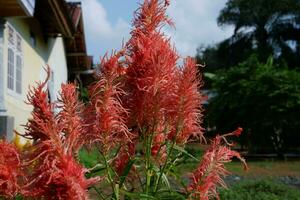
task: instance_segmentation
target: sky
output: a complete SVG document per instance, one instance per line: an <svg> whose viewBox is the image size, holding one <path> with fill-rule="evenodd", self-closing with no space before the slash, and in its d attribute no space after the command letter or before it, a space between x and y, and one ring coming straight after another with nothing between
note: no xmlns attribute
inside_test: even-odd
<svg viewBox="0 0 300 200"><path fill-rule="evenodd" d="M170 0L171 4L167 11L168 14L175 24L176 29L167 27L163 29L167 36L171 38L171 41L175 46L178 52L182 57L193 56L196 54L196 49L201 45L210 45L229 37L233 31L232 27L218 27L216 20L220 10L224 7L226 0ZM133 12L137 9L142 0L81 0L82 4L86 42L89 55L93 55L96 62L107 52L109 53L113 50L117 50L121 48L122 42L128 40L133 16Z"/></svg>

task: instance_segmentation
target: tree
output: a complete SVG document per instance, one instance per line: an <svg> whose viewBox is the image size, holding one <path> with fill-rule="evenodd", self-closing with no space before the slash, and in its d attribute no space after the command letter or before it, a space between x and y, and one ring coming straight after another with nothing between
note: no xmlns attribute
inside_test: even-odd
<svg viewBox="0 0 300 200"><path fill-rule="evenodd" d="M207 63L208 69L212 70L234 66L248 58L252 54L257 54L260 61L264 63L271 54L275 61L286 62L290 68L295 68L300 66L300 11L300 0L295 0L228 0L225 7L221 10L217 21L219 26L229 25L234 27L234 32L231 37L219 43L214 46L210 46L206 48L199 48L197 55L199 64L203 62Z"/></svg>
<svg viewBox="0 0 300 200"><path fill-rule="evenodd" d="M300 30L299 26L300 14L300 1L298 0L251 0L229 0L226 4L225 8L222 9L217 20L220 26L227 25L234 25L234 35L226 42L232 46L236 45L239 43L248 44L243 47L248 48L256 49L260 60L266 60L269 55L273 55L276 57L286 58L291 67L296 67L295 64L299 64L299 48ZM251 47L247 41L252 41Z"/></svg>
<svg viewBox="0 0 300 200"><path fill-rule="evenodd" d="M210 102L208 110L208 121L211 126L216 126L218 131L222 132L228 130L232 127L242 126L247 134L240 138L241 145L247 145L251 150L258 151L268 151L272 150L281 151L290 150L288 148L299 147L300 138L298 132L300 129L299 115L300 111L300 73L294 70L289 70L285 67L280 67L274 64L272 59L270 58L267 63L260 63L255 55L244 62L228 70L216 75L213 81L213 87L217 95Z"/></svg>

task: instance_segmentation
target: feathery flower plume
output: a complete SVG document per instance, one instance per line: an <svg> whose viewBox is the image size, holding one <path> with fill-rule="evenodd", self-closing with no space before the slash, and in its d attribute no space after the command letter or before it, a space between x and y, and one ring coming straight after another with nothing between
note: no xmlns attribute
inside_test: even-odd
<svg viewBox="0 0 300 200"><path fill-rule="evenodd" d="M89 87L90 103L87 107L85 111L85 121L87 125L86 137L88 141L93 142L100 142L103 151L106 152L117 144L125 144L131 141L131 135L125 123L127 115L127 111L123 108L122 103L120 99L124 92L121 88L121 85L118 79L124 72L124 68L120 67L119 59L122 55L121 51L120 53L114 54L109 58L104 58L101 64L102 70L98 76L98 81L93 84Z"/></svg>
<svg viewBox="0 0 300 200"><path fill-rule="evenodd" d="M82 116L83 118L83 103L78 99L79 95L74 84L62 84L61 89L61 94L59 100L58 98L58 103L57 108L61 109L58 115L58 120L59 124L62 124L62 131L64 134L62 139L64 139L63 143L66 154L71 155L74 153L77 153L84 142L84 135L85 135L83 126L84 122Z"/></svg>
<svg viewBox="0 0 300 200"><path fill-rule="evenodd" d="M6 141L0 140L0 198L2 197L4 198L11 199L17 195L20 191L19 182L19 180L22 174L21 173L21 163L19 153L16 147L12 144L7 143Z"/></svg>
<svg viewBox="0 0 300 200"><path fill-rule="evenodd" d="M169 117L172 122L173 126L168 136L171 140L175 139L177 143L182 144L186 143L190 137L198 138L203 139L203 128L201 128L200 124L202 121L202 109L201 104L204 97L200 95L199 89L202 83L197 75L197 70L195 60L189 57L184 60L184 65L177 74L178 77L175 83L177 87L175 92L170 101L168 109L168 113Z"/></svg>
<svg viewBox="0 0 300 200"><path fill-rule="evenodd" d="M49 199L69 199L84 200L88 199L87 189L92 184L97 182L100 178L88 179L85 178L86 169L81 166L74 158L74 154L76 154L80 145L79 138L81 133L76 128L80 130L82 126L79 114L80 112L80 103L78 103L77 94L75 90L75 86L69 85L63 85L60 103L61 112L56 116L53 112L54 105L49 103L47 93L44 88L47 82L43 82L38 84L37 88L32 88L28 97L28 102L35 107L32 112L33 119L30 119L26 126L26 130L25 137L34 139L33 145L26 150L25 155L26 160L25 164L28 182L22 188L22 194L26 197ZM49 66L47 72L48 76L47 81L49 77Z"/></svg>
<svg viewBox="0 0 300 200"><path fill-rule="evenodd" d="M54 105L49 102L48 97L48 93L44 89L48 80L49 80L50 74L49 69L50 71L49 65L45 70L47 71L47 77L45 81L41 83L41 82L37 83L37 87L33 87L29 88L29 91L27 96L28 102L26 103L33 106L32 118L28 120L28 122L25 127L26 131L22 136L29 139L33 139L34 141L52 139L59 142L59 136L55 133L60 131L56 125L53 111Z"/></svg>
<svg viewBox="0 0 300 200"><path fill-rule="evenodd" d="M245 161L238 152L231 150L228 146L224 146L227 144L231 146L231 144L227 142L226 137L235 135L235 132L221 136L217 136L212 142L210 147L205 153L199 166L196 171L195 170L190 178L191 182L189 186L189 189L192 194L191 198L197 198L201 200L208 200L213 197L219 198L217 191L217 186L227 187L226 186L222 178L229 173L225 168L224 164L230 162L233 157L235 157L242 161L247 170L247 165Z"/></svg>
<svg viewBox="0 0 300 200"><path fill-rule="evenodd" d="M178 55L174 49L170 44L170 40L165 37L159 30L166 23L171 24L171 22L165 14L166 7L160 0L146 0L136 12L133 24L134 28L131 32L132 37L131 38L126 45L126 55L128 68L126 76L128 95L128 107L131 113L131 126L136 126L140 128L144 128L151 125L158 125L159 122L165 120L165 110L168 103L168 99L172 92L176 69L176 63L178 59Z"/></svg>
<svg viewBox="0 0 300 200"><path fill-rule="evenodd" d="M169 1L161 2L163 1L157 0L145 0L138 10L135 13L133 24L135 28L131 33L133 37L136 37L135 33L136 34L147 34L151 33L156 32L158 28L160 28L166 24L173 26L174 24L166 14L166 10L168 5L169 5Z"/></svg>

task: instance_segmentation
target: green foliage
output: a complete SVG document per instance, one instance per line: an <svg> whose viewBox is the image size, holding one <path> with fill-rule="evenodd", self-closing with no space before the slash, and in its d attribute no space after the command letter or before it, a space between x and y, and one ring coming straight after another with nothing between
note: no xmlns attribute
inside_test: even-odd
<svg viewBox="0 0 300 200"><path fill-rule="evenodd" d="M227 132L239 126L244 128L245 132L240 139L240 143L244 146L250 147L253 150L269 150L274 149L278 152L280 152L288 147L299 147L300 137L298 133L300 129L300 123L298 119L300 111L300 72L293 70L288 70L284 67L280 67L273 64L273 60L270 58L267 63L260 63L256 56L252 56L246 61L226 71L218 73L213 79L213 90L217 95L211 99L208 110L208 116L207 120L210 126L216 126L218 131Z"/></svg>
<svg viewBox="0 0 300 200"><path fill-rule="evenodd" d="M98 152L96 148L88 150L84 148L82 148L79 152L79 157L80 163L82 163L86 168L90 168L94 166L101 161L100 156L101 156L99 152Z"/></svg>
<svg viewBox="0 0 300 200"><path fill-rule="evenodd" d="M291 188L285 185L280 184L265 180L262 180L258 181L252 181L240 183L235 185L231 187L227 190L223 188L220 192L220 199L225 200L280 200L300 200L300 192L296 189Z"/></svg>
<svg viewBox="0 0 300 200"><path fill-rule="evenodd" d="M300 36L299 20L300 14L300 2L297 0L239 0L228 0L225 7L221 10L217 21L220 26L229 25L234 26L234 34L229 38L214 46L210 46L205 48L199 48L197 55L199 63L206 62L209 69L228 68L237 64L243 61L251 54L256 53L260 61L265 62L269 55L273 55L279 61L285 61L290 68L295 68L300 66L300 50L299 46Z"/></svg>
<svg viewBox="0 0 300 200"><path fill-rule="evenodd" d="M252 54L256 52L255 51L252 47L252 43L251 39L244 38L239 40L234 43L231 43L231 39L229 38L217 44L209 46L203 46L198 48L196 58L198 63L203 64L205 64L206 68L205 69L206 72L215 72L216 70L229 68L233 66L246 59ZM207 85L207 81L210 81L205 79L205 85Z"/></svg>

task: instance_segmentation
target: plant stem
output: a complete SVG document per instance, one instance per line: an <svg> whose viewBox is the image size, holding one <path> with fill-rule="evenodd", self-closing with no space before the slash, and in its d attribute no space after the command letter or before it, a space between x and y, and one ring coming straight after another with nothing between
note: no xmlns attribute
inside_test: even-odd
<svg viewBox="0 0 300 200"><path fill-rule="evenodd" d="M157 192L158 186L161 180L163 174L167 166L168 161L173 151L175 143L175 140L174 140L171 145L171 146L170 150L168 154L165 162L162 169L161 170L160 174L157 180L156 181L154 189L154 194Z"/></svg>
<svg viewBox="0 0 300 200"><path fill-rule="evenodd" d="M147 195L149 192L149 191L151 180L150 164L151 148L151 138L149 135L146 140L146 186L145 191Z"/></svg>
<svg viewBox="0 0 300 200"><path fill-rule="evenodd" d="M178 133L179 133L178 127L177 125L176 132L176 133L171 145L171 147L166 159L164 164L160 172L160 174L158 178L155 183L154 190L154 194L156 193L158 189L158 185L159 185L163 174L167 166L169 158L170 158L174 148L174 144L175 145Z"/></svg>
<svg viewBox="0 0 300 200"><path fill-rule="evenodd" d="M151 186L151 178L152 174L151 165L151 152L152 142L155 130L157 123L155 119L153 122L153 124L150 133L151 134L146 134L146 186L145 190L146 194L149 194L149 190ZM147 133L147 131L144 132Z"/></svg>
<svg viewBox="0 0 300 200"><path fill-rule="evenodd" d="M118 200L119 199L119 195L116 189L111 175L110 168L110 167L107 160L106 156L102 153L101 153L104 159L105 164L108 177L109 182L113 191L113 198L116 200Z"/></svg>

